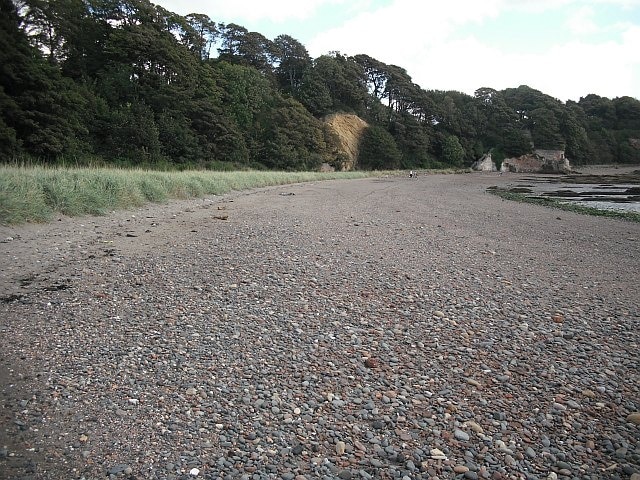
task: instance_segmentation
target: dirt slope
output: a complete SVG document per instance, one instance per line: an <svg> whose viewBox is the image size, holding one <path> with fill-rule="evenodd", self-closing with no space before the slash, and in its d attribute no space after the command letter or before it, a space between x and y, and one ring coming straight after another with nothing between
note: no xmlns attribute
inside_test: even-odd
<svg viewBox="0 0 640 480"><path fill-rule="evenodd" d="M352 114L342 114L338 113L330 115L325 119L325 123L334 131L338 138L338 150L344 154L347 160L343 165L343 170L353 170L357 162L359 143L364 130L369 126L366 122L356 115Z"/></svg>

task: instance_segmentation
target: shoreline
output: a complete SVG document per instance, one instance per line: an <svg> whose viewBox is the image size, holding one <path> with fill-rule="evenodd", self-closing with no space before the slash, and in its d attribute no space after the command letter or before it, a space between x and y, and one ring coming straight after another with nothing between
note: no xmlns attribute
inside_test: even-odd
<svg viewBox="0 0 640 480"><path fill-rule="evenodd" d="M0 327L2 412L0 478L29 480L53 478L256 478L448 478L520 478L627 476L640 470L637 429L632 415L640 411L639 318L640 225L505 201L485 192L488 186L512 183L519 175L471 175L429 175L295 184L147 207L102 217L62 218L50 224L2 229Z"/></svg>

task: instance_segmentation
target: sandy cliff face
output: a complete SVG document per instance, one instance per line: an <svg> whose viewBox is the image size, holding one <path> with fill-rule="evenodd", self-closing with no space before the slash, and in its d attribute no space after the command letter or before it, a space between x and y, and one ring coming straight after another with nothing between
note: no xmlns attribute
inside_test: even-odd
<svg viewBox="0 0 640 480"><path fill-rule="evenodd" d="M336 136L337 140L337 146L339 153L341 153L344 160L342 164L339 168L345 171L353 170L356 166L358 157L360 140L364 131L369 125L357 115L336 113L328 116L324 119L326 124Z"/></svg>

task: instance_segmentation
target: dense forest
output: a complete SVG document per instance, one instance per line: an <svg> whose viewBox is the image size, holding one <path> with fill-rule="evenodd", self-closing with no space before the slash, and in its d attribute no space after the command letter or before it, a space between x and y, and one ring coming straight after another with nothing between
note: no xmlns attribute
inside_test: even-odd
<svg viewBox="0 0 640 480"><path fill-rule="evenodd" d="M640 102L632 97L606 98L592 94L567 104L526 86L505 89L479 88L473 96L455 91L427 90L414 83L404 68L384 63L366 55L347 56L335 51L314 59L300 42L285 33L272 40L236 24L222 24L202 14L177 15L146 0L0 0L0 162L28 159L49 163L95 160L111 164L223 169L260 168L291 170L317 169L324 161L339 169L344 159L322 119L333 112L355 113L369 123L361 142L359 168L421 168L468 165L489 150L497 160L530 152L532 148L563 149L572 163L640 163Z"/></svg>

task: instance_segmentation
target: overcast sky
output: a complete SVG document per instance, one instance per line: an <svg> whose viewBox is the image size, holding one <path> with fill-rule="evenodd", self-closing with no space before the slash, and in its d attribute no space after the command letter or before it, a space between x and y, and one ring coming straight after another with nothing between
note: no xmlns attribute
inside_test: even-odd
<svg viewBox="0 0 640 480"><path fill-rule="evenodd" d="M155 0L150 1L178 14L203 13L216 22L235 23L272 39L281 34L288 34L302 43L314 58L331 51L338 51L347 55L366 54L383 62L405 68L415 82L425 89L456 90L471 94L480 87L491 87L499 90L524 84L564 101L575 100L590 93L611 98L628 95L640 99L640 0Z"/></svg>

